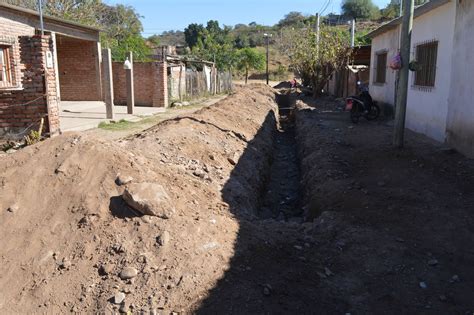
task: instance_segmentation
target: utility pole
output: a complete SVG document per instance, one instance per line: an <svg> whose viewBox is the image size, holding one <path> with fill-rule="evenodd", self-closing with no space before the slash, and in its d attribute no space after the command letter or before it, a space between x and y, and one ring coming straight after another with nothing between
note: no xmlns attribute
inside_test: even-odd
<svg viewBox="0 0 474 315"><path fill-rule="evenodd" d="M352 19L351 24L351 47L353 48L355 45L355 19Z"/></svg>
<svg viewBox="0 0 474 315"><path fill-rule="evenodd" d="M402 63L402 67L399 71L399 82L397 92L395 121L395 125L393 141L393 145L399 148L403 147L404 141L405 124L406 116L407 99L409 80L409 65L411 41L412 30L413 26L414 4L414 0L404 0L404 11L402 23L401 40L400 51Z"/></svg>
<svg viewBox="0 0 474 315"><path fill-rule="evenodd" d="M320 17L319 13L316 13L316 23L315 27L316 37L317 44L319 44L320 36Z"/></svg>
<svg viewBox="0 0 474 315"><path fill-rule="evenodd" d="M44 28L43 15L42 0L38 0L38 5L40 20L41 35L44 36Z"/></svg>
<svg viewBox="0 0 474 315"><path fill-rule="evenodd" d="M319 13L316 13L316 23L315 27L316 37L316 50L318 57L319 55L319 51L320 33L320 17Z"/></svg>
<svg viewBox="0 0 474 315"><path fill-rule="evenodd" d="M269 82L269 37L272 35L270 34L265 33L264 36L266 39L266 83L268 86Z"/></svg>

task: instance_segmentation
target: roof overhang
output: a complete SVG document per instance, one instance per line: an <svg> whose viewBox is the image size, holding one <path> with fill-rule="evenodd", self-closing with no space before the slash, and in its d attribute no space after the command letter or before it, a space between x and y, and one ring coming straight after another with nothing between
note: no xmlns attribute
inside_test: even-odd
<svg viewBox="0 0 474 315"><path fill-rule="evenodd" d="M415 8L414 13L414 19L429 12L441 6L453 1L454 0L433 0ZM402 23L402 16L392 20L383 25L371 32L365 35L370 38L374 38L386 32L396 28Z"/></svg>
<svg viewBox="0 0 474 315"><path fill-rule="evenodd" d="M44 27L45 31L58 33L67 36L90 41L99 41L100 29L65 20L63 19L46 15L43 15ZM6 17L14 19L16 17L22 22L31 26L37 29L40 29L39 13L36 11L4 3L0 3L0 11L3 12Z"/></svg>

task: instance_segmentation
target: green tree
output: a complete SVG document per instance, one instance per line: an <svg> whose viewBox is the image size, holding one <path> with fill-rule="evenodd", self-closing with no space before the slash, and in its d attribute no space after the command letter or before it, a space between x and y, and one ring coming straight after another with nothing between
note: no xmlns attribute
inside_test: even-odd
<svg viewBox="0 0 474 315"><path fill-rule="evenodd" d="M149 36L146 40L149 44L151 46L156 48L156 47L160 46L161 42L161 40L160 36L155 34L156 35Z"/></svg>
<svg viewBox="0 0 474 315"><path fill-rule="evenodd" d="M123 40L119 41L115 39L108 39L108 43L112 53L112 59L116 61L124 61L129 51L133 52L133 59L136 61L148 61L151 54L151 48L147 45L145 41L140 35L136 34L125 37Z"/></svg>
<svg viewBox="0 0 474 315"><path fill-rule="evenodd" d="M186 43L191 49L197 45L199 40L204 32L205 28L202 24L198 24L194 23L189 25L188 26L184 31L185 41Z"/></svg>
<svg viewBox="0 0 474 315"><path fill-rule="evenodd" d="M197 44L192 48L192 54L199 58L206 60L211 61L215 60L216 66L220 69L224 70L228 70L232 69L235 65L237 60L236 51L230 36L226 37L224 41L218 39L218 35L210 33L206 28L202 34L202 36L198 38Z"/></svg>
<svg viewBox="0 0 474 315"><path fill-rule="evenodd" d="M128 50L134 52L134 60L141 61L146 61L151 53L151 49L146 45L146 41L141 35L143 28L140 18L142 18L135 10L133 7L119 4L114 6L110 6L103 4L103 8L98 20L99 24L105 31L102 35L101 41L105 47L111 48L113 60L120 61L126 60L124 51Z"/></svg>
<svg viewBox="0 0 474 315"><path fill-rule="evenodd" d="M393 19L398 17L400 13L400 1L402 0L391 0L389 4L383 9L381 11L381 16L385 19ZM415 0L415 6L418 6L423 4L427 2L429 2L429 0Z"/></svg>
<svg viewBox="0 0 474 315"><path fill-rule="evenodd" d="M379 10L377 6L370 0L344 0L342 4L342 13L347 16L357 19L373 19L377 18L379 14Z"/></svg>
<svg viewBox="0 0 474 315"><path fill-rule="evenodd" d="M246 48L240 49L237 53L237 57L238 61L237 66L239 70L244 71L245 75L245 83L247 84L248 81L249 71L253 69L256 70L262 70L265 66L265 55L255 49L250 48Z"/></svg>
<svg viewBox="0 0 474 315"><path fill-rule="evenodd" d="M284 18L279 21L277 25L280 28L292 26L300 26L304 25L306 18L301 12L292 11L284 16Z"/></svg>
<svg viewBox="0 0 474 315"><path fill-rule="evenodd" d="M314 30L310 28L303 30L296 30L286 29L282 34L282 38L279 44L279 50L290 58L290 67L302 77L304 82L312 85L314 98L319 96L322 90L332 74L336 71L341 69L349 63L351 52L349 45L348 33L335 27L329 27L323 25L320 29L320 39L318 43L316 34Z"/></svg>

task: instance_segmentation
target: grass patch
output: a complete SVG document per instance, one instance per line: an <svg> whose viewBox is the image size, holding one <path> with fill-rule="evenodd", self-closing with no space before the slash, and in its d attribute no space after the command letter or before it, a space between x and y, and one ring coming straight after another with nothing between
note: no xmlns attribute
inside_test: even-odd
<svg viewBox="0 0 474 315"><path fill-rule="evenodd" d="M128 121L124 119L119 120L121 121L115 122L101 122L98 127L98 128L106 130L117 131L121 130L128 129L134 125L136 123Z"/></svg>

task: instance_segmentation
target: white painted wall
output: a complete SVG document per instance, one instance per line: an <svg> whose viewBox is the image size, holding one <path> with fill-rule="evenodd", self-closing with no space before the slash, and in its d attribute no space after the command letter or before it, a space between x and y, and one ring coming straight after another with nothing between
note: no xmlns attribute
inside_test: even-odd
<svg viewBox="0 0 474 315"><path fill-rule="evenodd" d="M411 58L414 59L416 55L416 46L421 43L433 40L439 40L436 79L434 87L429 89L414 87L414 73L410 71L408 97L406 127L412 130L426 135L436 140L444 142L446 137L446 125L448 109L448 99L450 91L451 69L456 8L456 0L439 7L415 19L413 24ZM370 92L374 100L383 103L393 105L395 100L396 72L387 67L386 83L382 85L373 83L376 69L376 55L379 50L388 50L388 63L398 51L400 26L382 34L373 39L371 65Z"/></svg>
<svg viewBox="0 0 474 315"><path fill-rule="evenodd" d="M396 28L378 36L372 40L371 64L370 67L370 81L369 90L371 95L374 100L382 104L386 104L394 106L395 96L396 71L389 68L388 65L393 57L398 51L399 47L399 32L398 28ZM384 50L387 51L387 62L386 83L382 84L374 83L376 70L377 53Z"/></svg>
<svg viewBox="0 0 474 315"><path fill-rule="evenodd" d="M449 110L447 122L447 140L449 144L468 156L474 158L474 85L473 81L474 69L474 1L470 0L465 0L458 4L454 37L454 47L452 56L451 89L449 97Z"/></svg>
<svg viewBox="0 0 474 315"><path fill-rule="evenodd" d="M438 40L438 50L435 87L428 89L425 88L421 89L414 85L415 72L410 72L410 76L409 81L411 86L408 91L407 118L406 123L407 128L426 135L438 141L444 142L446 138L446 125L448 110L448 99L450 90L453 43L456 9L456 1L452 1L429 12L415 19L413 27L412 40L412 47L411 58L414 59L416 55L416 46L421 43L433 40Z"/></svg>

